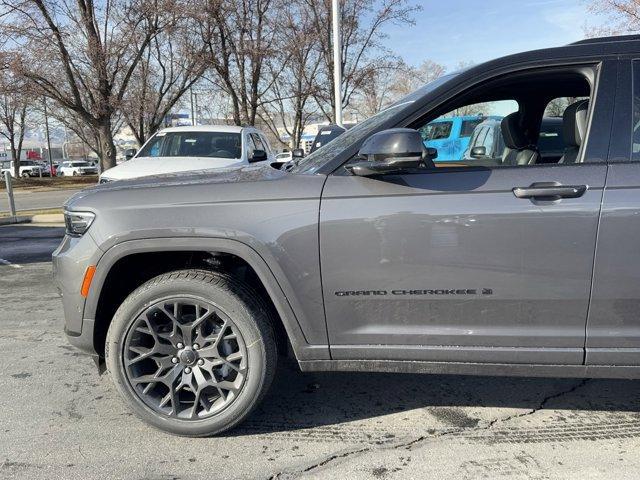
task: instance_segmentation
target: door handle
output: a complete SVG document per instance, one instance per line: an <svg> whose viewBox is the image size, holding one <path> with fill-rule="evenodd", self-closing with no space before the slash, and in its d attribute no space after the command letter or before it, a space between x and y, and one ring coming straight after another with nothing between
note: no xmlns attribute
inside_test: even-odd
<svg viewBox="0 0 640 480"><path fill-rule="evenodd" d="M516 187L511 190L517 198L531 198L545 200L557 200L561 198L577 198L582 196L589 187L586 185L562 185L556 182L541 182L532 184L528 187Z"/></svg>

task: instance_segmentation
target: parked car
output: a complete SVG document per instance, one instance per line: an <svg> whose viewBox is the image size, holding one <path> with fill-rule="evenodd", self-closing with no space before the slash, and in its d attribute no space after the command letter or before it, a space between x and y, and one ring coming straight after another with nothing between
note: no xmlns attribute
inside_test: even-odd
<svg viewBox="0 0 640 480"><path fill-rule="evenodd" d="M63 161L57 170L57 176L73 176L96 175L98 174L98 170L96 166L93 165L86 161Z"/></svg>
<svg viewBox="0 0 640 480"><path fill-rule="evenodd" d="M267 162L215 172L145 178L95 186L74 196L65 205L67 234L53 256L55 280L62 293L68 341L94 356L100 369L107 365L115 387L132 411L151 425L179 435L202 436L222 432L239 424L261 402L275 374L279 354L292 353L303 371L375 371L449 374L640 378L640 214L640 36L588 39L571 45L508 56L441 77L346 132L286 170ZM501 165L476 165L471 159L456 166L433 162L438 152L424 145L420 130L439 116L498 98L513 101L518 107L504 118L505 160ZM557 98L582 98L563 109L563 155L551 164L536 151L537 127L549 102Z"/></svg>
<svg viewBox="0 0 640 480"><path fill-rule="evenodd" d="M167 128L157 133L148 140L139 152L125 152L126 161L102 173L100 183L160 174L230 167L273 160L272 150L266 137L261 131L254 127L212 125L210 126L188 126Z"/></svg>
<svg viewBox="0 0 640 480"><path fill-rule="evenodd" d="M330 124L325 126L320 127L314 139L311 147L310 152L311 153L335 139L344 133L347 129L346 127L334 124ZM347 125L348 128L352 125Z"/></svg>
<svg viewBox="0 0 640 480"><path fill-rule="evenodd" d="M41 162L37 162L37 163L40 167L42 171L42 176L44 177L48 177L52 176L52 171L51 167L48 162L44 161L39 161ZM56 167L56 163L52 163L53 169L53 175L55 176Z"/></svg>
<svg viewBox="0 0 640 480"><path fill-rule="evenodd" d="M41 176L42 168L36 162L29 160L21 160L19 168L19 174L21 178L37 177ZM1 166L0 172L4 178L4 175L8 172L13 177L15 177L14 166L14 161L2 161Z"/></svg>
<svg viewBox="0 0 640 480"><path fill-rule="evenodd" d="M437 149L440 158L445 158L449 161L453 161L462 159L463 154L467 147L474 128L479 124L487 119L495 118L497 117L487 117L480 115L472 115L470 116L456 116L439 118L434 120L422 128L420 132L423 138L425 146Z"/></svg>

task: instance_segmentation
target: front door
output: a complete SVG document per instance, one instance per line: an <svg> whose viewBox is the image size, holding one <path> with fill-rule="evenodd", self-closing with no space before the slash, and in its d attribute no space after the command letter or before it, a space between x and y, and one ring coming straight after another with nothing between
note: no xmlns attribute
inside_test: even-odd
<svg viewBox="0 0 640 480"><path fill-rule="evenodd" d="M577 163L527 165L490 168L469 166L366 178L343 174L342 168L328 178L323 191L320 214L320 254L326 314L332 359L389 359L505 363L582 364L597 228L606 170L606 158L611 117L610 95L601 94L591 101L589 136L583 143ZM600 88L615 86L605 80L616 78L613 71L607 76L600 65ZM551 186L555 191L538 190Z"/></svg>

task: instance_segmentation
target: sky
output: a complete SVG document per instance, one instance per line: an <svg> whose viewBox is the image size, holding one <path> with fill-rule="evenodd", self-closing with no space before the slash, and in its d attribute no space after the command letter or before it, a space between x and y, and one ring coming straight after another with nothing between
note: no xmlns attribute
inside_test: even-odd
<svg viewBox="0 0 640 480"><path fill-rule="evenodd" d="M411 65L417 66L426 60L432 60L452 70L461 62L476 63L513 53L535 49L562 45L582 39L590 26L603 24L604 19L589 12L589 0L415 0L414 4L422 5L422 11L415 15L415 26L389 26L383 31L389 36L384 41L385 45Z"/></svg>

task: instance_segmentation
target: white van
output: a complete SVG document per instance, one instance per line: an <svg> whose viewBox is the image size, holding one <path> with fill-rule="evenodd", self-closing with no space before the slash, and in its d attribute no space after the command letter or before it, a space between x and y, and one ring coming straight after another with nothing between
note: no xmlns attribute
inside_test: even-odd
<svg viewBox="0 0 640 480"><path fill-rule="evenodd" d="M255 127L208 125L196 126L172 127L160 131L151 137L138 152L126 151L124 156L130 159L102 173L100 183L160 174L220 168L265 161L273 161L272 151L265 135Z"/></svg>

